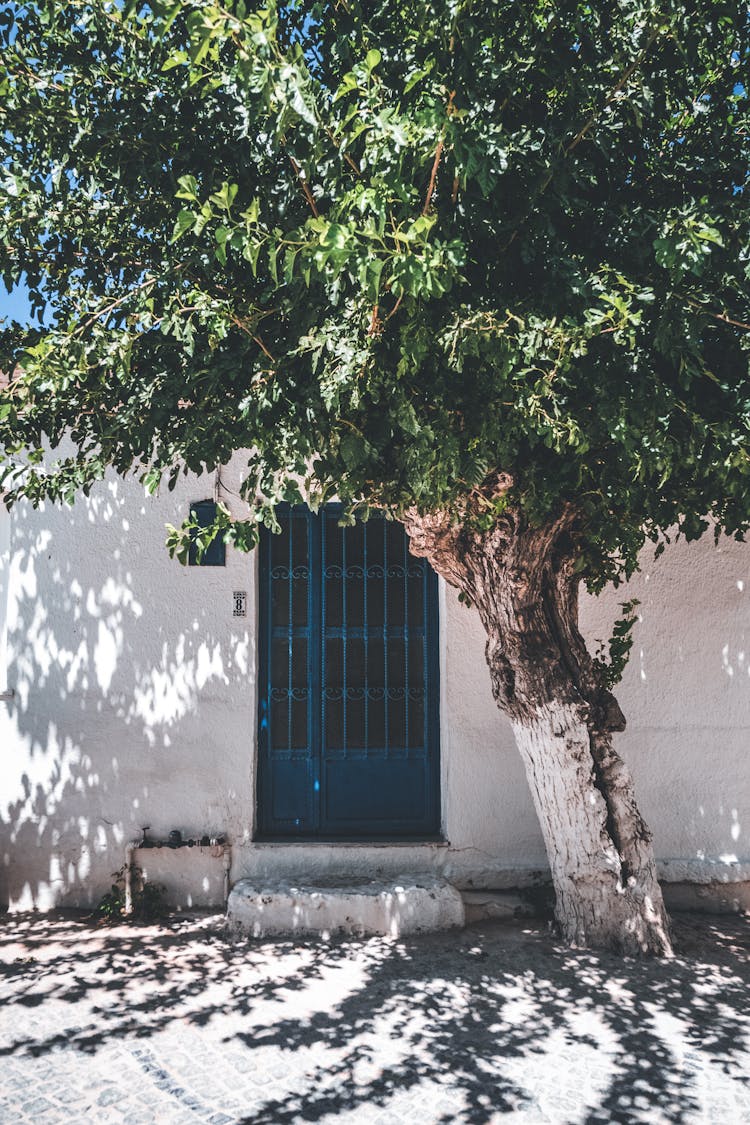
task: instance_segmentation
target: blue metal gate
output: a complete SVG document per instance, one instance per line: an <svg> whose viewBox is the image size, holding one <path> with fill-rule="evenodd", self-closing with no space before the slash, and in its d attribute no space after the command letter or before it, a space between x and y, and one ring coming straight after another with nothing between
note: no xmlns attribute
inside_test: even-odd
<svg viewBox="0 0 750 1125"><path fill-rule="evenodd" d="M346 528L338 527L339 505L328 505L318 516L305 507L279 507L282 535L263 534L260 546L260 599L259 834L264 838L392 838L436 835L439 825L439 689L437 577L425 561L409 555L406 535L400 523L377 518Z"/></svg>

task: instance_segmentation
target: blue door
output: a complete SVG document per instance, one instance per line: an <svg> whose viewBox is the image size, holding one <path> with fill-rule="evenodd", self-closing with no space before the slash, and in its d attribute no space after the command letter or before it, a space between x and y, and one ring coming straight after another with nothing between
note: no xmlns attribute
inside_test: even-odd
<svg viewBox="0 0 750 1125"><path fill-rule="evenodd" d="M425 561L411 557L402 524L377 518L345 528L339 527L340 507L330 504L317 516L305 507L280 507L281 535L263 534L260 546L260 598L259 833L262 838L373 839L435 836L439 827L439 690L437 577Z"/></svg>

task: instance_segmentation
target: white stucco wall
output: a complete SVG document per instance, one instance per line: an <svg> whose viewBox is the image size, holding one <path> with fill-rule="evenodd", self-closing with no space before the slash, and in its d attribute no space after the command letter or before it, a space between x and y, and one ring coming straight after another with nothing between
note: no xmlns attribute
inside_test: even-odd
<svg viewBox="0 0 750 1125"><path fill-rule="evenodd" d="M156 838L177 827L185 834L226 834L233 846L232 878L438 871L462 887L510 887L547 868L541 837L510 729L492 702L478 616L458 604L454 591L441 589L441 752L444 843L419 845L259 844L253 843L255 748L255 559L228 550L226 568L182 568L164 551L164 525L184 518L190 502L213 495L213 477L182 479L174 492L147 499L136 482L108 481L70 509L0 511L0 688L15 688L15 699L0 703L0 901L15 909L94 904L124 861L125 845L147 824ZM750 879L750 546L724 541L670 547L657 563L645 554L643 572L626 588L584 602L586 635L607 638L620 601L635 595L642 601L632 660L618 694L629 724L618 745L632 769L665 877L677 881ZM220 902L223 864L208 851L139 853L150 878L167 882L172 899L188 905ZM248 618L232 617L234 589L248 591ZM237 472L223 472L223 500L236 504Z"/></svg>
<svg viewBox="0 0 750 1125"><path fill-rule="evenodd" d="M0 694L6 690L7 662L6 640L7 636L7 615L9 592L10 554L10 515L0 500Z"/></svg>

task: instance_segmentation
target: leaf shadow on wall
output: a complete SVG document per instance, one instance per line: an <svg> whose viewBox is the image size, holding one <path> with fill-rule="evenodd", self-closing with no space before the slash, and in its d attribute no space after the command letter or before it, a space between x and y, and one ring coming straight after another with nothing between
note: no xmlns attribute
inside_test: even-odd
<svg viewBox="0 0 750 1125"><path fill-rule="evenodd" d="M16 506L12 512L11 575L7 614L8 683L16 692L0 714L0 742L5 743L0 828L0 904L24 908L95 903L123 862L125 845L150 824L152 836L165 836L171 828L213 834L247 825L253 696L254 643L243 622L232 622L230 580L225 568L182 568L166 555L164 524L186 510L190 496L147 499L133 483L109 480L72 508ZM238 797L233 789L239 777L244 791Z"/></svg>

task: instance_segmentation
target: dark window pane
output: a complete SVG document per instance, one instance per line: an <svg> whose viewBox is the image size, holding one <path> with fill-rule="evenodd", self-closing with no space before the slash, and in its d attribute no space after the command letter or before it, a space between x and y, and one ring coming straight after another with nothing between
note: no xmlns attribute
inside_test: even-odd
<svg viewBox="0 0 750 1125"><path fill-rule="evenodd" d="M345 581L345 590L344 627L348 629L356 628L360 629L364 627L365 619L364 607L365 583L362 577L350 578Z"/></svg>
<svg viewBox="0 0 750 1125"><path fill-rule="evenodd" d="M342 578L333 576L325 578L325 585L324 628L340 628L343 623L343 605L344 583Z"/></svg>
<svg viewBox="0 0 750 1125"><path fill-rule="evenodd" d="M366 702L364 689L358 688L350 688L347 693L346 724L346 750L364 749L366 745L365 738L365 710Z"/></svg>
<svg viewBox="0 0 750 1125"><path fill-rule="evenodd" d="M368 670L367 659L369 651L363 638L349 638L345 640L339 637L325 639L325 689L342 689L346 686L352 688L364 688L368 680Z"/></svg>
<svg viewBox="0 0 750 1125"><path fill-rule="evenodd" d="M421 687L423 683L424 667L424 651L423 640L420 636L409 643L408 650L408 679L410 686L414 688Z"/></svg>
<svg viewBox="0 0 750 1125"><path fill-rule="evenodd" d="M345 529L339 526L337 518L327 514L322 521L323 544L324 550L324 561L326 565L336 564L341 566L342 556L342 542Z"/></svg>
<svg viewBox="0 0 750 1125"><path fill-rule="evenodd" d="M294 638L290 641L286 638L275 637L272 641L271 676L271 683L274 688L307 688L309 679L307 658L308 652L308 639L304 637Z"/></svg>
<svg viewBox="0 0 750 1125"><path fill-rule="evenodd" d="M386 589L385 610L389 626L401 626L405 625L404 616L405 594L405 581L403 575L403 567L391 567L386 582ZM398 575L394 577L393 571L400 571Z"/></svg>
<svg viewBox="0 0 750 1125"><path fill-rule="evenodd" d="M409 576L407 580L407 597L408 601L407 618L407 624L409 628L422 627L424 623L424 579L418 562L414 559L414 563L409 566Z"/></svg>
<svg viewBox="0 0 750 1125"><path fill-rule="evenodd" d="M293 565L296 567L308 568L310 561L308 551L308 542L309 520L305 517L291 518L292 557Z"/></svg>
<svg viewBox="0 0 750 1125"><path fill-rule="evenodd" d="M385 521L380 518L373 518L366 525L365 536L366 534L367 561L365 585L367 618L368 631L382 630L385 620L385 586L386 558L384 552L384 533Z"/></svg>
<svg viewBox="0 0 750 1125"><path fill-rule="evenodd" d="M406 737L406 703L404 689L394 689L389 700L388 721L388 751L400 750L405 747Z"/></svg>
<svg viewBox="0 0 750 1125"><path fill-rule="evenodd" d="M308 589L310 564L309 555L309 525L307 519L296 518L291 520L291 550L290 554L291 570L291 609L292 625L303 627L308 623Z"/></svg>
<svg viewBox="0 0 750 1125"><path fill-rule="evenodd" d="M368 745L369 749L381 750L385 748L386 740L385 732L386 722L386 702L384 690L373 689L372 695L368 702Z"/></svg>
<svg viewBox="0 0 750 1125"><path fill-rule="evenodd" d="M288 577L285 573L283 577L272 578L272 620L274 625L284 628L288 628L291 618L291 625L295 628L305 628L308 624L308 583L305 579Z"/></svg>
<svg viewBox="0 0 750 1125"><path fill-rule="evenodd" d="M343 652L344 650L343 639L336 637L326 639L324 643L325 651L324 688L338 687L343 687L344 677Z"/></svg>
<svg viewBox="0 0 750 1125"><path fill-rule="evenodd" d="M367 651L364 639L360 638L348 638L346 645L346 661L345 668L347 685L352 688L365 688L367 681Z"/></svg>
<svg viewBox="0 0 750 1125"><path fill-rule="evenodd" d="M406 687L405 640L398 638L391 638L388 642L388 683L391 688L402 688Z"/></svg>
<svg viewBox="0 0 750 1125"><path fill-rule="evenodd" d="M290 694L280 692L272 692L271 711L271 749L276 750L285 750L304 749L308 747L308 704L307 691ZM298 694L302 698L295 698Z"/></svg>
<svg viewBox="0 0 750 1125"><path fill-rule="evenodd" d="M425 698L423 690L419 687L410 689L409 698L408 725L408 738L407 743L409 747L414 748L424 747L425 741L424 729L425 713Z"/></svg>
<svg viewBox="0 0 750 1125"><path fill-rule="evenodd" d="M367 624L369 632L382 631L385 620L385 583L383 577L379 575L373 576L371 571L375 568L370 568L371 572L367 580Z"/></svg>
<svg viewBox="0 0 750 1125"><path fill-rule="evenodd" d="M325 702L324 743L326 749L342 749L344 745L344 702L341 692L326 697Z"/></svg>
<svg viewBox="0 0 750 1125"><path fill-rule="evenodd" d="M291 623L295 627L303 628L308 625L309 609L308 605L310 569L308 519L287 516L281 518L282 532L277 535L269 535L271 560L270 574L273 624L286 628Z"/></svg>
<svg viewBox="0 0 750 1125"><path fill-rule="evenodd" d="M272 574L271 579L271 607L272 623L279 626L286 627L289 621L290 587L286 578L278 579Z"/></svg>
<svg viewBox="0 0 750 1125"><path fill-rule="evenodd" d="M382 633L380 635L370 636L367 647L368 667L368 684L374 688L385 688L385 662L384 658L385 648Z"/></svg>

